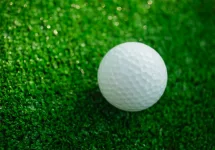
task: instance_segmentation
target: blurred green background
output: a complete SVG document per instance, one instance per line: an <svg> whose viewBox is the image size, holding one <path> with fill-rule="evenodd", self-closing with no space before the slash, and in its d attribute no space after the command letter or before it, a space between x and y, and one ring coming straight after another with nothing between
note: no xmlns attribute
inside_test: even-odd
<svg viewBox="0 0 215 150"><path fill-rule="evenodd" d="M92 0L88 1L56 0L45 1L39 0L30 1L22 0L0 0L0 7L0 137L0 149L69 149L98 150L102 149L141 150L145 149L156 150L191 150L215 150L215 144L215 51L215 0L135 0L128 1L124 0ZM121 111L108 104L101 94L97 84L97 69L102 58L109 49L118 44L130 41L142 42L152 47L163 57L168 69L168 83L166 91L158 103L149 109L135 113Z"/></svg>

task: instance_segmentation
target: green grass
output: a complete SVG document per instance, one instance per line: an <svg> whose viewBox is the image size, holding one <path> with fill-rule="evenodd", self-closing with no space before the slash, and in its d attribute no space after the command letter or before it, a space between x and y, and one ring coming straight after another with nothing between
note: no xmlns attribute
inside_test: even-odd
<svg viewBox="0 0 215 150"><path fill-rule="evenodd" d="M156 150L215 150L215 144L215 62L215 4L213 0L165 0L161 1L157 0L150 1L134 0L128 1L124 0L118 1L93 0L87 3L83 1L62 0L50 1L0 0L0 7L0 136L0 149L69 149L98 150L102 149L139 150L145 149ZM135 113L121 111L108 104L101 94L97 84L97 69L102 58L109 49L116 45L128 41L138 41L149 45L158 51L166 63L168 71L168 83L166 91L158 103L149 109Z"/></svg>

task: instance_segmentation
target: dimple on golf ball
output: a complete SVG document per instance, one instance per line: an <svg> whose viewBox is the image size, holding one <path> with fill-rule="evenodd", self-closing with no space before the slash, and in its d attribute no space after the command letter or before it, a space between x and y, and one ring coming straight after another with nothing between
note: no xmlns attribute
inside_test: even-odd
<svg viewBox="0 0 215 150"><path fill-rule="evenodd" d="M127 43L120 44L111 49L104 57L101 62L98 71L98 82L100 90L102 94L109 103L118 108L125 111L140 111L150 107L158 101L163 94L165 90L167 82L167 70L164 62L160 55L156 51L150 47L142 43L134 42L125 42Z"/></svg>

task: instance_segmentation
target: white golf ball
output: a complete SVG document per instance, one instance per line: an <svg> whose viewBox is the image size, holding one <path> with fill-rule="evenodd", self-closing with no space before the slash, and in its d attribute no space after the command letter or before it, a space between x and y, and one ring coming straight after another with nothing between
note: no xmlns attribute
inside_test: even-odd
<svg viewBox="0 0 215 150"><path fill-rule="evenodd" d="M156 51L150 47L144 44L136 42L128 42L116 46L109 51L104 57L101 62L98 71L98 82L100 90L102 94L109 103L118 108L125 111L140 111L150 107L158 101L163 94L165 90L167 82L167 70L164 62L160 55Z"/></svg>

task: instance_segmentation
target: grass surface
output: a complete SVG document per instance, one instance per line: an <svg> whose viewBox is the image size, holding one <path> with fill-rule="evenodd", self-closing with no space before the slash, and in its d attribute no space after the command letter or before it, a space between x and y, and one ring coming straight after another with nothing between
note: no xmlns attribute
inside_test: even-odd
<svg viewBox="0 0 215 150"><path fill-rule="evenodd" d="M109 149L132 150L148 149L183 150L215 150L215 130L215 49L215 4L213 0L202 1L198 0L162 0L144 1L140 0L122 1L91 1L87 3L83 1L71 1L62 0L50 1L0 0L0 7L0 127L0 149L81 149L86 150ZM158 51L166 63L168 71L168 83L166 91L158 103L149 109L136 113L129 113L118 110L106 102L99 91L97 83L97 69L102 58L109 49L116 45L128 41L138 41L149 45Z"/></svg>

